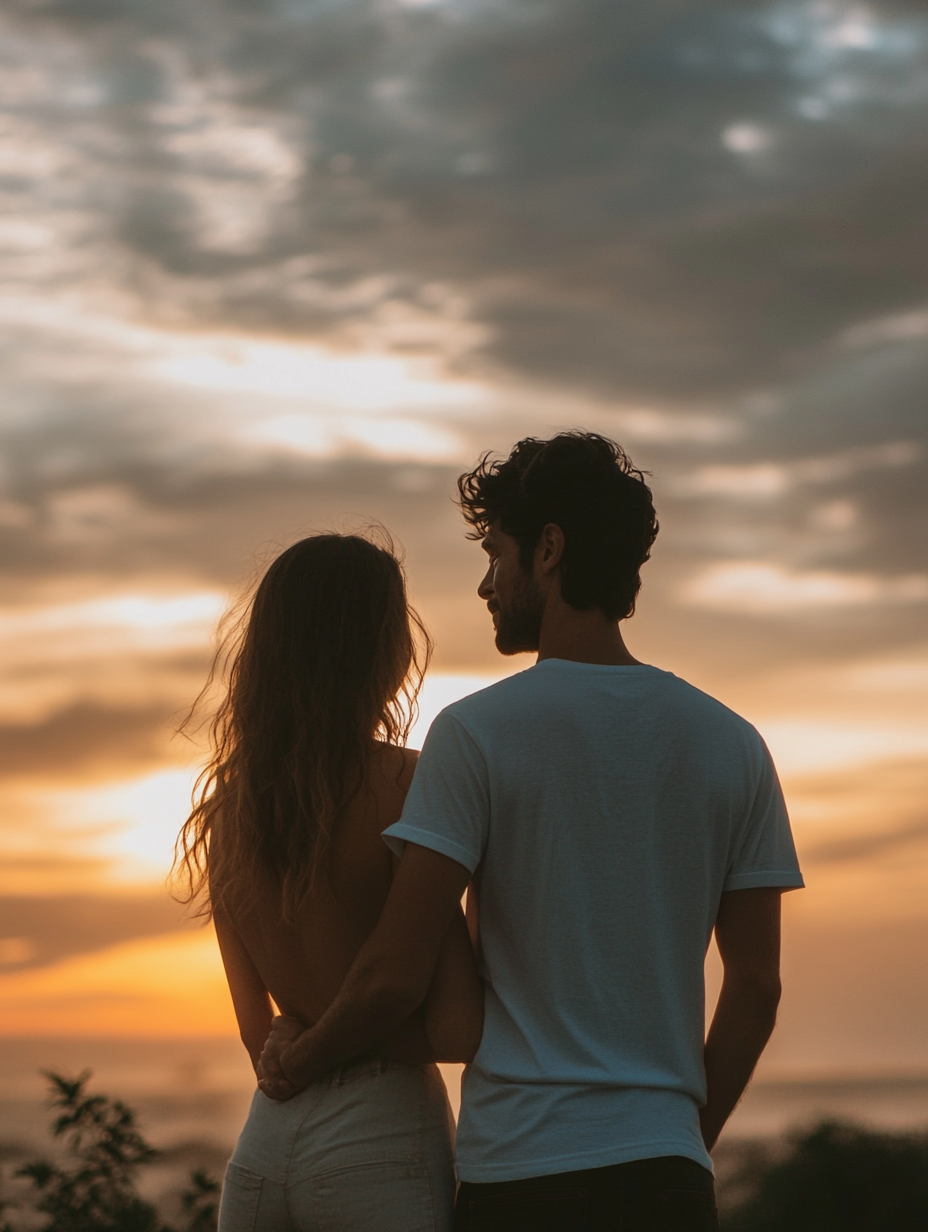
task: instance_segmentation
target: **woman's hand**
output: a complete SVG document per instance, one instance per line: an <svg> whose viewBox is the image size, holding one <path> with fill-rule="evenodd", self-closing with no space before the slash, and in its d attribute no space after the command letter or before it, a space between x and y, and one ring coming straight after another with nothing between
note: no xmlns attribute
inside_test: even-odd
<svg viewBox="0 0 928 1232"><path fill-rule="evenodd" d="M299 1020L281 1015L273 1018L270 1031L264 1045L259 1061L257 1071L259 1089L267 1096L278 1101L286 1101L298 1093L298 1089L284 1071L283 1058L286 1049L307 1030Z"/></svg>

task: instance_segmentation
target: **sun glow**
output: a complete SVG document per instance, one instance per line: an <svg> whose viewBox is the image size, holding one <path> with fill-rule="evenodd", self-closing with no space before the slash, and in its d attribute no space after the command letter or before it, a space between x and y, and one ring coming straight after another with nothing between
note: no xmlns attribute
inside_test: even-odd
<svg viewBox="0 0 928 1232"><path fill-rule="evenodd" d="M443 461L457 458L463 449L458 436L446 426L402 416L365 416L341 412L336 417L329 411L278 416L257 421L242 432L242 439L257 445L280 447L289 452L303 453L316 457L331 457L346 449L372 453L380 457L425 461Z"/></svg>
<svg viewBox="0 0 928 1232"><path fill-rule="evenodd" d="M118 879L161 881L171 864L175 841L181 826L190 812L192 792L197 775L195 770L169 769L128 781L71 794L66 801L66 816L72 825L106 827L106 852L114 861L113 876Z"/></svg>
<svg viewBox="0 0 928 1232"><path fill-rule="evenodd" d="M0 614L0 640L29 634L66 631L70 633L87 630L99 631L109 637L120 634L157 640L161 644L187 644L191 637L198 638L221 614L226 596L214 591L198 591L179 595L118 594L81 602L6 610Z"/></svg>
<svg viewBox="0 0 928 1232"><path fill-rule="evenodd" d="M874 723L822 719L812 720L796 717L759 721L758 725L770 748L778 768L783 775L798 775L827 772L878 764L890 760L928 756L928 723Z"/></svg>
<svg viewBox="0 0 928 1232"><path fill-rule="evenodd" d="M213 929L209 928L124 943L99 952L68 959L51 966L6 975L0 978L3 1007L1 1031L5 1035L176 1036L231 1034L237 1029Z"/></svg>
<svg viewBox="0 0 928 1232"><path fill-rule="evenodd" d="M319 402L334 407L368 412L401 408L426 408L430 410L474 405L483 398L482 388L474 384L440 378L430 363L383 354L339 354L316 346L269 342L257 342L231 336L193 336L184 339L172 338L169 353L153 361L153 370L160 378L200 388L262 394L290 400Z"/></svg>

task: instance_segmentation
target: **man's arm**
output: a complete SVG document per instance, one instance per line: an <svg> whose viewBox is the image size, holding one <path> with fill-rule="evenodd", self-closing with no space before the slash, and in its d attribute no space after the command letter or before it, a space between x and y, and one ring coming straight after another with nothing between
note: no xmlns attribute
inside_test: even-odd
<svg viewBox="0 0 928 1232"><path fill-rule="evenodd" d="M276 1020L261 1058L259 1073L261 1089L272 1098L287 1099L320 1075L361 1054L402 1024L425 1000L448 929L471 874L462 864L429 849L409 842L401 860L378 924L357 956L334 1001L315 1025L294 1038L289 1020Z"/></svg>
<svg viewBox="0 0 928 1232"><path fill-rule="evenodd" d="M714 931L724 969L722 988L705 1046L704 1052L708 1097L700 1113L701 1130L707 1149L714 1147L724 1125L742 1095L774 1027L780 995L779 959L780 955L780 888L762 888L731 891L723 894Z"/></svg>

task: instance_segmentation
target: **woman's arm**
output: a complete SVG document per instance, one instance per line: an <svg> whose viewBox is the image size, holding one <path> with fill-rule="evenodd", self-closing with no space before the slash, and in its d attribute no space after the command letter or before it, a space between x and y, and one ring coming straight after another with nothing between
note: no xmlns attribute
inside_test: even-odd
<svg viewBox="0 0 928 1232"><path fill-rule="evenodd" d="M270 997L261 977L231 920L222 910L214 908L213 916L217 937L241 1037L256 1071L261 1053L271 1028L273 1013Z"/></svg>

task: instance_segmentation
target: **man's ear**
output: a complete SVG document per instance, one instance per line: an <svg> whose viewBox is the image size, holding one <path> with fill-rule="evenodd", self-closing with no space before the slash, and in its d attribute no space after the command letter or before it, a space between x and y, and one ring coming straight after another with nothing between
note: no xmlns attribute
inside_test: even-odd
<svg viewBox="0 0 928 1232"><path fill-rule="evenodd" d="M556 523L548 523L543 527L535 553L535 560L542 573L546 575L552 574L560 567L566 543L563 530Z"/></svg>

